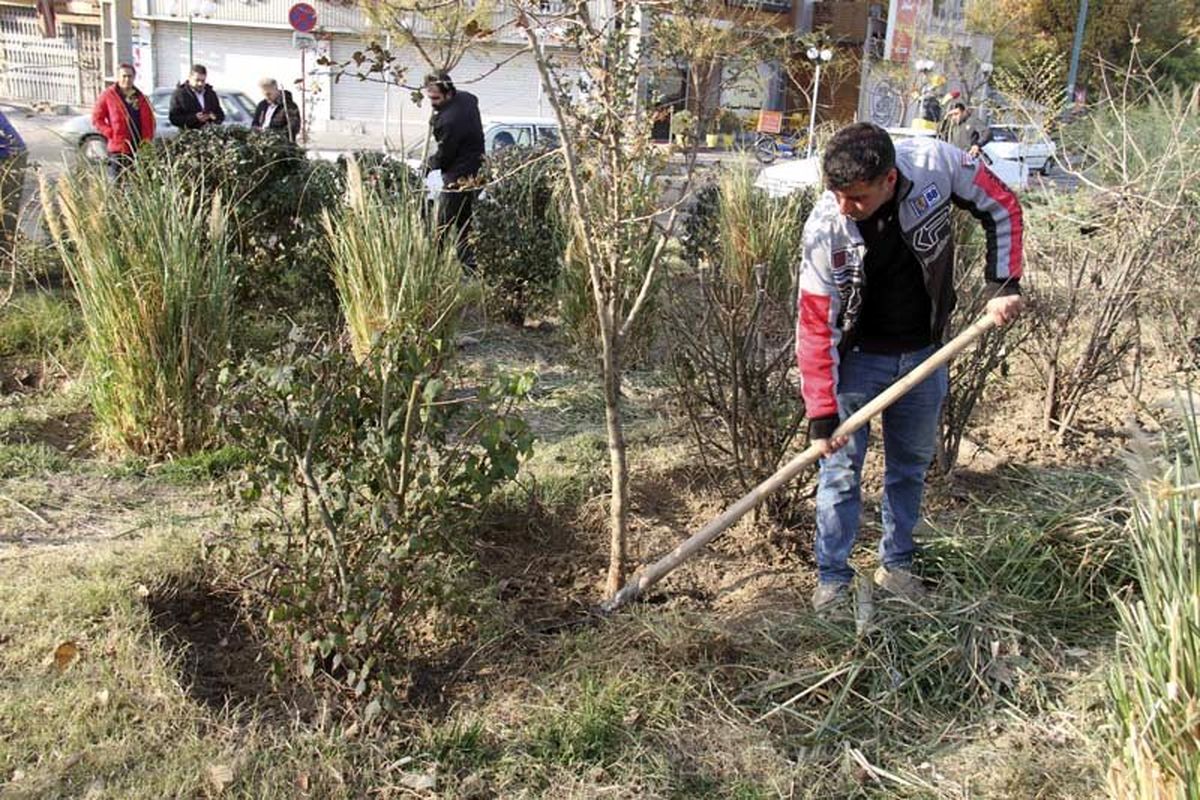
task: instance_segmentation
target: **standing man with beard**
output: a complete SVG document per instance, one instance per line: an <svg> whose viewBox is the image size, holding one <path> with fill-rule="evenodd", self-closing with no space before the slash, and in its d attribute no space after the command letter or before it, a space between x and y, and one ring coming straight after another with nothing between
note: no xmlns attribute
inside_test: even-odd
<svg viewBox="0 0 1200 800"><path fill-rule="evenodd" d="M207 82L207 68L199 63L191 67L188 79L175 89L170 102L169 115L170 122L176 127L182 129L199 129L212 124L221 124L225 117L217 94Z"/></svg>
<svg viewBox="0 0 1200 800"><path fill-rule="evenodd" d="M427 169L442 171L443 188L438 198L438 219L440 234L444 238L453 227L457 254L464 269L472 273L475 268L474 253L468 241L474 200L477 190L470 187L481 168L484 151L484 139L477 98L473 94L456 89L448 73L442 72L425 76L424 91L434 109L431 125L437 149L427 160Z"/></svg>

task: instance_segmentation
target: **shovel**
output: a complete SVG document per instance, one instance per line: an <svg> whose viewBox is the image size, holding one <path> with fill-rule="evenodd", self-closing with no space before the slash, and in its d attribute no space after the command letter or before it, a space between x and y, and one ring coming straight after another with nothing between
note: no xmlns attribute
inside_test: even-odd
<svg viewBox="0 0 1200 800"><path fill-rule="evenodd" d="M613 612L634 600L757 506L765 499L822 457L817 446L811 445L788 463L745 495L702 529L682 543L670 553L644 569L601 606L603 612ZM830 438L845 436L857 431L993 327L995 323L989 315L984 315L907 374L885 390L840 424Z"/></svg>

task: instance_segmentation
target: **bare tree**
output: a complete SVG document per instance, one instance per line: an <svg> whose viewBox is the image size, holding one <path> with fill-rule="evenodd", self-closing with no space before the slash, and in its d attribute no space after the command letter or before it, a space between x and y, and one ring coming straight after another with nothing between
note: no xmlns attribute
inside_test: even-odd
<svg viewBox="0 0 1200 800"><path fill-rule="evenodd" d="M653 11L669 11L673 3L612 2L610 14L595 17L590 3L576 0L561 13L548 15L538 2L522 3L518 23L533 52L545 93L560 124L567 185L566 203L573 228L572 256L586 266L599 331L600 357L611 477L610 518L610 557L605 590L611 597L624 583L629 523L628 466L622 414L622 380L627 342L639 317L645 310L678 217L678 201L665 207L658 190L648 191L665 164L650 138L651 118L644 112L641 82L644 72L644 32ZM571 65L563 65L545 46L549 35L562 39L571 50ZM629 292L632 276L638 276L641 285ZM691 180L690 157L683 195Z"/></svg>

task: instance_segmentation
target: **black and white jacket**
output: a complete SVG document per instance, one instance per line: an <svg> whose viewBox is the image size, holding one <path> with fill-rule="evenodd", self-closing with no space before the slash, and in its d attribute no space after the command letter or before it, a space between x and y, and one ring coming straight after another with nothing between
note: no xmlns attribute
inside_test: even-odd
<svg viewBox="0 0 1200 800"><path fill-rule="evenodd" d="M904 242L920 264L931 303L930 331L935 342L941 341L955 303L953 268L954 255L951 204L967 210L980 221L986 236L985 279L994 285L996 295L1017 294L1022 273L1022 211L1017 197L988 167L952 145L929 138L913 138L896 144L898 218ZM805 224L797 318L796 349L807 416L815 439L832 432L837 420L838 367L844 348L852 345L858 329L866 277L864 267L866 246L855 222L840 212L834 193L827 191L818 201Z"/></svg>

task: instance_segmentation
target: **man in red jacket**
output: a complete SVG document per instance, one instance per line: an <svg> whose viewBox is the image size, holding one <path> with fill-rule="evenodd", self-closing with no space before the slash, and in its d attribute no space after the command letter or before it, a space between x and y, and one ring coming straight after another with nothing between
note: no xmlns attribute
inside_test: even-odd
<svg viewBox="0 0 1200 800"><path fill-rule="evenodd" d="M135 70L130 64L123 64L118 68L117 82L103 91L97 99L92 116L93 125L107 140L109 156L109 172L115 177L127 168L141 143L153 139L155 131L155 119L149 98L134 86Z"/></svg>

